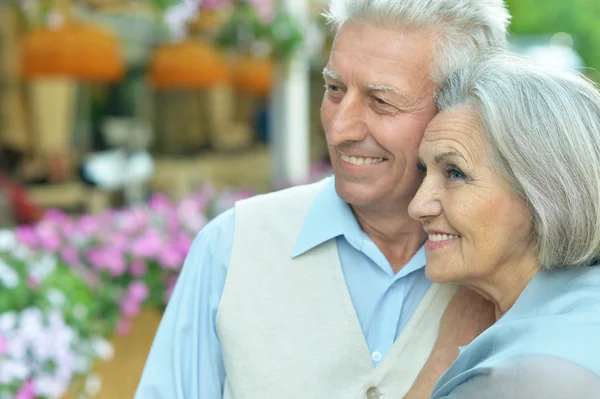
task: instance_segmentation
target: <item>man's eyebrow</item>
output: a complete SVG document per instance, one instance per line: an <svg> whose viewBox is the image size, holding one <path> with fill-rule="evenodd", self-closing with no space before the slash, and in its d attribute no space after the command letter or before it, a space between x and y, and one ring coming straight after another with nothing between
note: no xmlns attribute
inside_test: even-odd
<svg viewBox="0 0 600 399"><path fill-rule="evenodd" d="M451 152L446 152L435 156L434 160L436 164L439 163L445 158L453 157L457 157L461 158L466 161L466 159L459 153L455 151L449 151Z"/></svg>
<svg viewBox="0 0 600 399"><path fill-rule="evenodd" d="M376 84L365 84L364 86L366 90L383 92L396 94L398 96L405 99L408 99L408 96L397 89L394 88L389 86Z"/></svg>
<svg viewBox="0 0 600 399"><path fill-rule="evenodd" d="M341 80L335 72L326 67L323 70L323 76L328 77L333 80L338 81L336 82L341 82Z"/></svg>

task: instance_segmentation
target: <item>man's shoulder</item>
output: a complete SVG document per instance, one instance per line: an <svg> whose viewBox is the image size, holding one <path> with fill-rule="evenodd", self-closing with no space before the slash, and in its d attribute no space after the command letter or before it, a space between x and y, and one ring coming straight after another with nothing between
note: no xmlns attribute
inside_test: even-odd
<svg viewBox="0 0 600 399"><path fill-rule="evenodd" d="M331 178L326 178L318 182L309 184L296 186L256 196L237 202L235 207L237 212L239 210L252 209L252 211L258 211L261 209L271 212L284 211L288 212L293 211L298 207L303 208L309 206L322 190L331 182Z"/></svg>

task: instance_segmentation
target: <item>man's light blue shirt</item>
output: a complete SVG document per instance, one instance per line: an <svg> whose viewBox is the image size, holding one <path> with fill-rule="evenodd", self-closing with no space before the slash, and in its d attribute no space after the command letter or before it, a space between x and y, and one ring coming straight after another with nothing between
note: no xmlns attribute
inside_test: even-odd
<svg viewBox="0 0 600 399"><path fill-rule="evenodd" d="M216 326L216 316L223 291L232 249L236 210L232 209L220 215L212 221L198 234L187 257L179 279L154 340L135 399L173 398L178 399L216 399L222 397L225 372ZM403 329L425 295L431 284L424 274L425 255L422 247L396 275L383 254L360 227L350 207L336 194L334 178L330 178L308 212L291 257L298 256L331 239L336 239L341 266L352 301L375 366L379 364Z"/></svg>

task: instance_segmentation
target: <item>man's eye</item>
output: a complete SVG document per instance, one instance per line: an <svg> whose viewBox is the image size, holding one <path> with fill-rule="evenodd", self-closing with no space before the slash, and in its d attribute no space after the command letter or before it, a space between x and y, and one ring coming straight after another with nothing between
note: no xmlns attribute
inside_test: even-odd
<svg viewBox="0 0 600 399"><path fill-rule="evenodd" d="M389 104L385 101L379 98L375 97L375 100L378 104L383 105L387 105Z"/></svg>
<svg viewBox="0 0 600 399"><path fill-rule="evenodd" d="M342 89L338 86L334 85L326 84L325 87L327 91L332 92L337 92L341 90Z"/></svg>
<svg viewBox="0 0 600 399"><path fill-rule="evenodd" d="M422 162L418 162L417 164L417 168L418 170L423 172L427 172L427 168L425 164Z"/></svg>

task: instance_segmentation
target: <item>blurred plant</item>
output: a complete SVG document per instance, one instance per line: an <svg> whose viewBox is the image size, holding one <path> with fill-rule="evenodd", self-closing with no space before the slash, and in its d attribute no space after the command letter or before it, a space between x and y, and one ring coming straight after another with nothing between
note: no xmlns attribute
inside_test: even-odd
<svg viewBox="0 0 600 399"><path fill-rule="evenodd" d="M559 32L565 32L574 36L576 49L591 68L600 69L600 26L597 21L600 16L600 3L596 0L572 0L567 2L560 0L506 0L507 4L512 16L511 35L553 35Z"/></svg>
<svg viewBox="0 0 600 399"><path fill-rule="evenodd" d="M244 54L251 55L258 58L271 57L282 59L290 58L302 45L304 41L303 29L295 19L287 13L279 10L272 4L272 0L233 0L234 7L231 17L221 28L217 34L216 39L217 44L225 48L234 49Z"/></svg>
<svg viewBox="0 0 600 399"><path fill-rule="evenodd" d="M98 358L109 359L112 355L112 347L103 337L112 327L95 304L97 298L85 280L65 267L51 254L40 255L18 243L12 231L0 231L0 397L10 397L25 399L61 397L68 391L75 379L98 380L91 372L91 367ZM91 390L81 392L82 398L96 394ZM119 310L115 302L112 307Z"/></svg>
<svg viewBox="0 0 600 399"><path fill-rule="evenodd" d="M154 194L146 205L75 218L56 210L49 211L41 222L34 226L21 226L15 231L18 240L32 250L56 254L71 269L84 276L93 289L96 305L102 308L106 305L111 309L111 318L118 333L125 334L129 332L132 320L138 315L144 304L161 310L165 307L180 269L195 236L207 221L223 210L232 206L235 201L253 195L249 190L227 191L219 195L211 186L203 186L199 190L177 203L170 202L163 194ZM110 306L115 302L119 304L116 312Z"/></svg>

